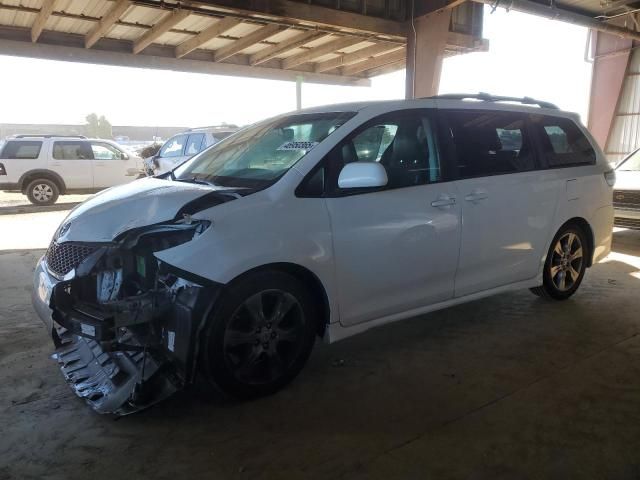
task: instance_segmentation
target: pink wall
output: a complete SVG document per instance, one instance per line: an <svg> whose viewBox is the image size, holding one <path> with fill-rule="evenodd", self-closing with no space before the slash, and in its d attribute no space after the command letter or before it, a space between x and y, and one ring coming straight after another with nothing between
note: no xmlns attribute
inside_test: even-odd
<svg viewBox="0 0 640 480"><path fill-rule="evenodd" d="M594 57L589 108L588 128L604 151L607 140L612 124L625 75L633 41L597 31L595 37Z"/></svg>

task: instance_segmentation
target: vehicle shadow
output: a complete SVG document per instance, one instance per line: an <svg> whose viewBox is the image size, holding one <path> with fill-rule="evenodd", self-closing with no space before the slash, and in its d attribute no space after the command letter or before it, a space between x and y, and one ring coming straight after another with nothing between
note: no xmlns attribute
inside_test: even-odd
<svg viewBox="0 0 640 480"><path fill-rule="evenodd" d="M146 411L123 419L133 440L139 427L170 432L171 443L178 446L172 457L184 460L194 455L205 460L214 450L217 465L269 468L274 466L331 465L335 468L357 468L357 463L418 439L427 439L485 412L511 412L502 427L506 436L515 436L535 418L535 429L554 428L560 441L574 442L573 438L562 439L561 427L571 429L576 420L574 411L567 411L563 402L577 402L593 382L607 385L622 381L638 381L631 378L620 379L623 365L577 377L578 386L569 394L559 394L554 380L569 370L580 369L594 357L634 338L638 333L637 312L640 308L640 278L637 267L615 260L591 268L579 292L566 302L548 302L523 291L504 294L385 326L330 346L318 343L306 369L291 386L272 396L248 402L210 401L195 389L184 391ZM524 406L513 411L509 400L517 395ZM623 242L616 234L616 250ZM604 422L612 414L602 411ZM640 248L627 250L638 256ZM432 447L439 448L435 438ZM640 439L640 423L636 433ZM568 399L562 395L577 395Z"/></svg>
<svg viewBox="0 0 640 480"><path fill-rule="evenodd" d="M561 464L584 468L584 461L601 462L601 473L613 467L613 459L636 458L640 439L640 393L636 381L640 377L639 294L639 267L614 257L590 269L578 293L566 302L547 302L525 291L511 292L385 326L328 346L318 342L307 367L291 385L275 395L249 402L213 401L194 387L146 410L126 417L98 416L70 392L54 365L41 356L51 348L38 321L27 322L21 331L32 338L31 350L24 350L24 345L5 346L6 387L22 392L17 403L6 410L2 421L10 433L1 450L21 479L26 471L41 472L44 467L76 472L59 478L77 478L79 461L95 479L121 472L137 478L246 478L334 478L372 472L383 478L451 478L440 473L463 469L457 478L525 478L532 473L526 468L553 465L548 461L561 454ZM614 246L630 262L640 258L640 248L632 247L638 235L615 234ZM384 470L381 460L400 461L410 471ZM580 451L608 452L580 457ZM6 339L14 334L4 324ZM26 276L24 265L15 277Z"/></svg>
<svg viewBox="0 0 640 480"><path fill-rule="evenodd" d="M624 229L614 228L612 247L612 251L628 255L635 255L640 256L640 230Z"/></svg>

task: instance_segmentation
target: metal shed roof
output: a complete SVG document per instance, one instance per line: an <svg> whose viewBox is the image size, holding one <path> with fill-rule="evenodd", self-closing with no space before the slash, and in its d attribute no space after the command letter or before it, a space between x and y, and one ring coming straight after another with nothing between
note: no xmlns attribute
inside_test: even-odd
<svg viewBox="0 0 640 480"><path fill-rule="evenodd" d="M346 84L367 84L371 76L403 68L407 36L406 18L407 8L405 0L369 0L343 1L344 10L325 7L332 1L250 0L233 1L123 0L0 0L0 54L85 62L293 80L301 75L309 82ZM457 1L445 54L449 55L487 49L488 43L481 38L482 9L476 4L459 5ZM354 11L354 5L362 5L361 9Z"/></svg>

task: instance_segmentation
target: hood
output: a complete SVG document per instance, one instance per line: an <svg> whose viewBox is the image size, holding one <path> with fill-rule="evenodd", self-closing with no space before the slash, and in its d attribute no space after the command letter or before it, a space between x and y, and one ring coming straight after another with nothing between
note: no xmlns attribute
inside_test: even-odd
<svg viewBox="0 0 640 480"><path fill-rule="evenodd" d="M640 171L626 171L617 169L615 173L616 173L616 182L614 188L616 190L640 190Z"/></svg>
<svg viewBox="0 0 640 480"><path fill-rule="evenodd" d="M238 197L234 189L151 178L145 178L123 185L107 189L93 196L72 210L62 223L59 231L61 235L55 239L60 242L69 241L110 242L120 234L131 229L172 220L180 213L192 214Z"/></svg>

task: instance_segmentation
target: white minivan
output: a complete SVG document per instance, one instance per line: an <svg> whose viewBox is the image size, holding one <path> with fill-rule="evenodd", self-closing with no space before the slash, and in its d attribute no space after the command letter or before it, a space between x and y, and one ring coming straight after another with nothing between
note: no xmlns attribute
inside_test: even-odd
<svg viewBox="0 0 640 480"><path fill-rule="evenodd" d="M110 187L132 181L142 175L143 169L142 159L111 140L101 139L89 139L83 136L25 135L17 135L8 139L0 150L0 190L19 191L26 195L31 203L38 205L49 205L55 203L60 195L76 193L92 193Z"/></svg>
<svg viewBox="0 0 640 480"><path fill-rule="evenodd" d="M195 380L198 373L218 390L235 397L250 398L275 392L293 379L302 368L318 336L330 343L379 325L515 289L527 288L548 299L565 300L577 291L587 268L609 254L613 222L612 189L615 177L599 148L575 115L531 99L460 95L401 101L332 105L279 116L246 128L162 176L149 178L98 194L73 210L60 226L35 272L33 302L57 347L56 358L73 389L99 412L129 413L152 404Z"/></svg>

